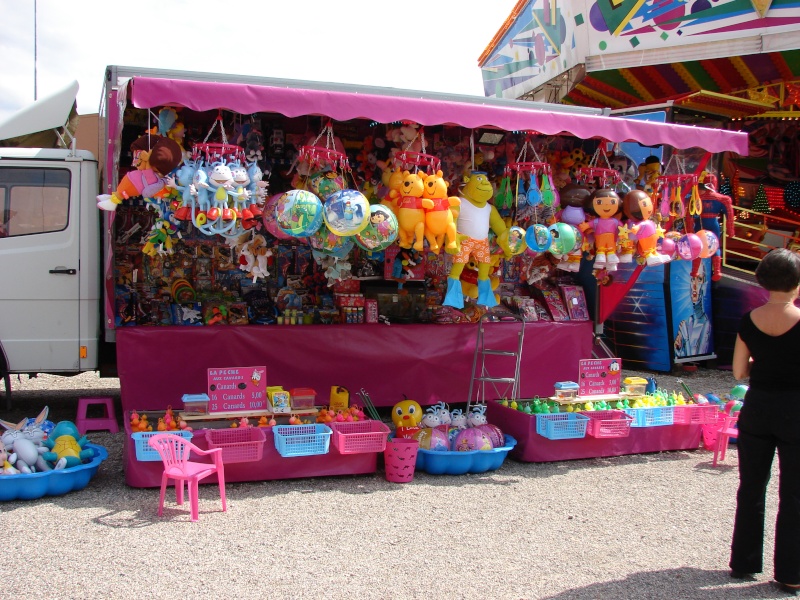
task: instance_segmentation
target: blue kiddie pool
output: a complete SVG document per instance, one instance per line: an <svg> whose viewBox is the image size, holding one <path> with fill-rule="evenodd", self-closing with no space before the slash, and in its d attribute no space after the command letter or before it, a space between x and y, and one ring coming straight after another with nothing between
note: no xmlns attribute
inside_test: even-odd
<svg viewBox="0 0 800 600"><path fill-rule="evenodd" d="M101 446L89 443L83 447L93 451L94 455L88 463L60 470L55 470L28 474L0 475L0 501L27 500L40 498L44 496L59 496L67 493L85 488L96 473L100 465L108 456L107 450Z"/></svg>
<svg viewBox="0 0 800 600"><path fill-rule="evenodd" d="M482 473L498 469L503 463L509 452L516 446L517 442L512 436L505 434L504 446L488 450L452 451L433 451L419 448L415 468L420 471L436 475L442 474L457 475L468 473Z"/></svg>

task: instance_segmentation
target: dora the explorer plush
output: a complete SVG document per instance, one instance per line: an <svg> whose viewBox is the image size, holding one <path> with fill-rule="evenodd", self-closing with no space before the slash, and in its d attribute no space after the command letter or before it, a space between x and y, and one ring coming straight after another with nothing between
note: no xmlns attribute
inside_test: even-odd
<svg viewBox="0 0 800 600"><path fill-rule="evenodd" d="M464 297L460 277L470 258L474 257L478 264L478 294L477 303L490 308L498 304L491 287L489 274L492 264L488 234L491 229L497 236L497 243L503 250L507 258L512 255L508 245L508 230L504 221L495 207L487 202L494 196L494 189L485 172L474 171L463 179L465 184L461 191L461 202L457 225L459 244L447 282L447 291L443 305L459 308L464 308Z"/></svg>
<svg viewBox="0 0 800 600"><path fill-rule="evenodd" d="M154 197L165 188L165 177L179 165L183 158L181 149L177 142L169 138L156 135L143 135L133 142L130 147L134 157L133 166L137 169L128 173L120 181L116 190L111 194L102 194L97 196L97 205L101 210L113 211L125 199L142 196L150 198Z"/></svg>

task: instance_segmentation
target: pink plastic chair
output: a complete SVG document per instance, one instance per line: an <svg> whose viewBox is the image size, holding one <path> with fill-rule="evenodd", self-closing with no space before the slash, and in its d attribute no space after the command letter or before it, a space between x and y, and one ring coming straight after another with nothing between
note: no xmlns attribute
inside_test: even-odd
<svg viewBox="0 0 800 600"><path fill-rule="evenodd" d="M720 426L716 433L716 439L714 451L714 456L712 466L716 467L719 459L719 461L724 461L730 437L738 437L739 432L735 426L738 420L739 412L729 414L723 413L720 418Z"/></svg>
<svg viewBox="0 0 800 600"><path fill-rule="evenodd" d="M175 480L177 504L182 506L183 502L184 481L188 482L188 492L190 504L192 521L198 521L198 495L199 481L212 474L217 474L223 512L227 510L224 475L224 467L222 459L222 448L216 448L209 450L202 450L181 436L169 434L159 434L149 438L148 442L151 447L159 453L164 465L164 472L162 476L158 514L162 517L164 505L166 488L170 478ZM200 455L210 455L214 463L203 463L189 461L190 451Z"/></svg>

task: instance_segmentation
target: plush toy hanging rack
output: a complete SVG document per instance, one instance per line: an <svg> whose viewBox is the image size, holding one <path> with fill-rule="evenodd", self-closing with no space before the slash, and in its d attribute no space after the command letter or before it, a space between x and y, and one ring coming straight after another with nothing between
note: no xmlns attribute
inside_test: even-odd
<svg viewBox="0 0 800 600"><path fill-rule="evenodd" d="M438 157L426 153L426 142L424 134L424 128L420 127L414 138L407 144L405 148L394 155L394 165L404 170L412 170L417 171L421 168L424 169L429 168L431 172L435 173L441 169L441 162ZM410 148L419 139L421 146L421 152L412 151Z"/></svg>
<svg viewBox="0 0 800 600"><path fill-rule="evenodd" d="M329 120L318 135L310 145L300 146L298 154L298 161L304 161L308 163L311 170L330 168L336 171L351 172L349 161L345 153L336 150L332 122ZM322 136L325 136L325 146L318 145Z"/></svg>
<svg viewBox="0 0 800 600"><path fill-rule="evenodd" d="M667 164L664 174L657 177L656 193L661 200L660 212L663 218L683 218L686 212L686 208L683 200L688 188L690 188L689 203L689 215L698 216L702 211L702 204L699 193L699 175L692 173L686 173L684 162L674 153ZM668 174L674 162L678 174Z"/></svg>
<svg viewBox="0 0 800 600"><path fill-rule="evenodd" d="M611 166L604 148L606 141L602 141L598 146L590 161L588 166L576 168L576 178L580 184L585 184L594 180L598 183L600 188L605 188L616 187L621 181L620 173ZM600 166L600 159L605 161L606 167Z"/></svg>

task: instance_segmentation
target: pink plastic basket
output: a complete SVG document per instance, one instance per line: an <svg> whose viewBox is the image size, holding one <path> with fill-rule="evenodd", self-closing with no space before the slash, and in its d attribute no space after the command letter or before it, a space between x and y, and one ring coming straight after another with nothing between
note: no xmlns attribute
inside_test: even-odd
<svg viewBox="0 0 800 600"><path fill-rule="evenodd" d="M601 410L597 411L581 411L582 414L589 418L589 421L586 428L586 434L596 438L623 438L629 436L633 417L620 410Z"/></svg>
<svg viewBox="0 0 800 600"><path fill-rule="evenodd" d="M206 431L205 436L208 448L222 448L222 458L224 463L232 463L258 461L262 458L264 445L266 438L264 431L260 428L254 427L241 427L225 429L211 429Z"/></svg>
<svg viewBox="0 0 800 600"><path fill-rule="evenodd" d="M333 430L332 443L340 454L351 454L362 453L383 452L386 446L386 441L390 430L384 423L374 420L364 420L351 422L333 422L328 425Z"/></svg>
<svg viewBox="0 0 800 600"><path fill-rule="evenodd" d="M387 481L397 483L406 483L412 481L415 473L415 469L419 446L418 440L407 438L394 438L389 440L384 451L385 467L385 477Z"/></svg>
<svg viewBox="0 0 800 600"><path fill-rule="evenodd" d="M716 423L720 412L719 407L714 404L692 404L690 405L682 405L674 407L674 411L673 424L698 424L703 425Z"/></svg>

